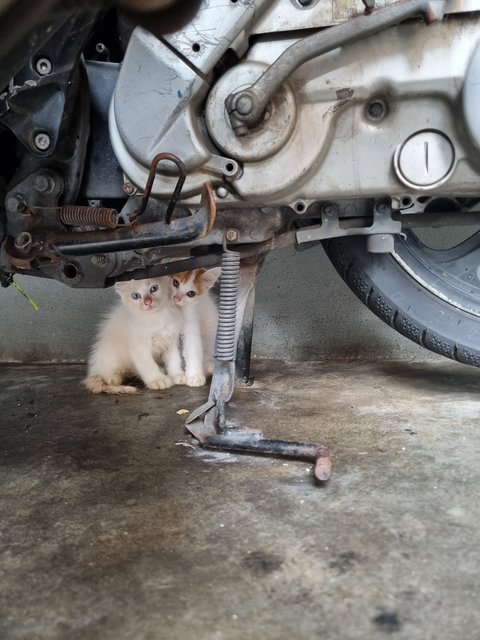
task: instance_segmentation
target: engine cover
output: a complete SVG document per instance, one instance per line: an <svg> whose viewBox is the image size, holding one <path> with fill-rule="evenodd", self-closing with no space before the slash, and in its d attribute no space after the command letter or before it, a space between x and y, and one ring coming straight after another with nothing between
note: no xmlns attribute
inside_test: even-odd
<svg viewBox="0 0 480 640"><path fill-rule="evenodd" d="M222 111L225 97L245 87L246 67L253 76L254 65L270 64L290 45L290 40L257 43L249 52L247 60L224 75L210 93L206 109L208 131L215 143L243 165L243 174L231 184L240 199L255 202L300 205L303 211L310 201L327 198L396 195L421 191L468 195L478 194L480 155L472 149L478 138L478 124L474 123L473 111L478 112L473 90L461 92L469 67L480 38L478 23L469 19L456 19L427 26L420 23L406 23L365 40L341 48L303 65L291 76L282 101L274 99L268 119L245 137L236 137ZM469 127L464 128L458 106L463 100L471 101ZM255 156L252 151L255 140L262 140L261 151ZM288 103L289 121L283 113Z"/></svg>
<svg viewBox="0 0 480 640"><path fill-rule="evenodd" d="M178 154L187 165L188 175L183 194L195 203L204 181L215 183L218 195L226 204L289 205L301 213L315 200L344 197L439 195L477 195L480 175L480 163L476 83L480 34L478 15L460 15L428 26L419 21L409 21L373 36L336 49L301 66L276 93L259 125L240 138L231 128L224 102L227 96L251 85L299 36L286 33L271 33L279 16L272 10L277 3L241 1L226 5L220 0L205 3L194 24L163 41L140 29L134 30L110 107L110 129L113 148L128 179L143 189L152 157L162 150ZM158 197L170 197L177 179L168 166L161 167L151 192ZM233 49L243 59L214 81L213 69L228 48ZM292 2L292 6L308 28L310 12ZM248 50L249 34L264 32Z"/></svg>

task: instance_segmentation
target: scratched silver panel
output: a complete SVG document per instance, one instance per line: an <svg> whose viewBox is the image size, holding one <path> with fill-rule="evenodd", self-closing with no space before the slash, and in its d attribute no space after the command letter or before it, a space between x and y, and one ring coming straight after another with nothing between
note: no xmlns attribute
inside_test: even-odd
<svg viewBox="0 0 480 640"><path fill-rule="evenodd" d="M302 8L293 0L284 0L280 2L273 2L268 10L261 19L255 23L254 33L266 33L280 31L292 31L307 28L320 28L343 22L353 17L364 13L365 7L361 0L334 0L326 1L320 0L315 4ZM480 0L450 0L445 13L456 13L480 10ZM393 3L398 0L376 0L375 6L379 8Z"/></svg>
<svg viewBox="0 0 480 640"><path fill-rule="evenodd" d="M280 98L272 117L262 124L261 143L253 146L224 133L229 121L223 108L224 97L245 84L247 66L253 62L260 69L273 62L295 39L286 32L283 38L264 36L246 53L245 62L237 65L210 87L212 67L229 45L240 53L246 48L250 29L255 31L261 23L262 2L226 3L214 0L205 3L196 23L169 39L169 47L141 29L134 31L111 106L110 126L113 146L127 177L140 188L145 184L150 161L159 150L177 153L186 163L189 171L185 193L195 197L204 181L229 185L230 194L221 193L226 204L246 201L258 205L307 203L322 198L346 196L403 195L407 189L394 171L395 150L416 131L432 128L447 136L453 146L455 155L453 172L436 193L460 195L477 193L479 158L475 155L473 141L479 130L463 126L461 104L472 92L462 93L463 80L480 37L480 20L472 15L429 25L412 21L330 53L303 65L289 80L284 92L287 112ZM378 95L388 104L388 116L375 123L366 117L366 104ZM165 173L156 179L153 194L169 197L175 185L175 178ZM309 11L296 9L288 0L270 5L270 14L276 6L293 7L302 18L304 27L312 26L310 17L316 6L334 6L321 1ZM221 173L227 159L243 164L243 173L231 181ZM456 0L450 9L461 10L478 4L477 0ZM470 103L462 112L476 113L478 105ZM183 53L178 57L171 49L175 44ZM206 105L206 129L200 117ZM230 8L239 6L238 13L232 13ZM200 44L200 51L194 51L194 43Z"/></svg>
<svg viewBox="0 0 480 640"><path fill-rule="evenodd" d="M297 121L290 139L280 152L256 162L246 162L242 176L233 183L239 197L252 202L294 204L297 200L307 204L317 199L333 197L399 195L409 191L395 174L393 161L396 148L418 130L435 129L447 135L455 149L455 168L449 181L433 192L456 194L474 194L478 193L480 158L472 154L470 139L459 121L463 80L480 37L478 20L465 18L433 24L427 27L420 23L408 23L330 53L301 67L288 82L297 98ZM274 60L290 42L258 43L249 53L249 59L268 63ZM366 117L365 106L375 96L383 97L388 106L388 115L380 122L373 122ZM241 160L241 143L237 159ZM209 132L215 139L215 130Z"/></svg>

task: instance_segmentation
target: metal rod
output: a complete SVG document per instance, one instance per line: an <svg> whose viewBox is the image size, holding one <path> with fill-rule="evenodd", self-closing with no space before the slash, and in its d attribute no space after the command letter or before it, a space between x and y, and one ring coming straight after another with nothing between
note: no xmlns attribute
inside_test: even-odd
<svg viewBox="0 0 480 640"><path fill-rule="evenodd" d="M339 25L331 27L313 35L302 39L292 45L278 57L252 86L235 94L230 94L225 102L232 126L237 135L246 135L246 129L255 127L261 119L269 101L285 80L299 67L308 61L332 50L367 37L394 25L408 18L421 14L429 21L442 18L445 0L402 0L395 4L379 9L368 15L360 16Z"/></svg>
<svg viewBox="0 0 480 640"><path fill-rule="evenodd" d="M252 379L250 373L251 356L254 320L255 298L255 286L253 286L248 294L243 315L242 322L238 338L235 361L236 365L236 377L241 380L246 384L251 383ZM255 282L258 275L263 264L264 259L264 255L258 255L251 259L256 268L253 277Z"/></svg>
<svg viewBox="0 0 480 640"><path fill-rule="evenodd" d="M480 212L470 212L466 213L459 211L455 212L444 212L438 213L434 212L426 213L413 213L411 214L403 212L399 214L393 213L392 218L401 222L403 228L440 228L450 226L469 226L480 225Z"/></svg>
<svg viewBox="0 0 480 640"><path fill-rule="evenodd" d="M186 177L186 167L182 160L173 153L163 152L156 155L152 160L147 181L139 207L129 215L132 222L144 213L148 202L156 175L157 166L162 161L168 160L172 162L177 166L179 173L179 177L174 192L167 208L166 219L166 223L170 224L174 208L179 197Z"/></svg>
<svg viewBox="0 0 480 640"><path fill-rule="evenodd" d="M327 481L331 474L331 453L325 446L313 444L264 438L255 433L251 435L244 431L230 430L226 429L222 435L208 435L201 438L201 443L204 447L233 451L275 455L293 458L310 460L315 462L314 476L321 481Z"/></svg>

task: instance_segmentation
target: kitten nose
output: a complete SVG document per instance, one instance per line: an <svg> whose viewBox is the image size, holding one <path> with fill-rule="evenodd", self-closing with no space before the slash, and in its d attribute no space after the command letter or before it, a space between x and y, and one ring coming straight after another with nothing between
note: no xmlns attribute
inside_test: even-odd
<svg viewBox="0 0 480 640"><path fill-rule="evenodd" d="M147 306L151 306L152 302L152 297L148 295L144 297L144 304Z"/></svg>
<svg viewBox="0 0 480 640"><path fill-rule="evenodd" d="M174 301L177 302L181 302L183 298L183 296L181 294L177 293L175 294L174 295Z"/></svg>

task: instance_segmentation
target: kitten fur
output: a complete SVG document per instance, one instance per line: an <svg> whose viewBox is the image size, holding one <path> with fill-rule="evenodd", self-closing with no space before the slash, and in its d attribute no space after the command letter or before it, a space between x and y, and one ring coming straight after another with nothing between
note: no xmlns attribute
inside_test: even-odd
<svg viewBox="0 0 480 640"><path fill-rule="evenodd" d="M158 278L117 283L115 288L121 300L107 315L100 327L97 339L91 351L88 366L88 374L83 383L86 388L93 393L122 394L132 394L140 392L136 387L122 384L126 375L133 374L138 375L149 389L164 389L176 384L185 384L179 348L179 340L182 318L181 310L173 303L170 293L170 282L168 278ZM165 364L167 375L158 366L161 359Z"/></svg>
<svg viewBox="0 0 480 640"><path fill-rule="evenodd" d="M191 386L203 386L206 381L206 375L213 373L213 354L214 350L218 317L217 307L209 292L222 272L220 267L207 270L201 269L179 273L171 276L172 288L172 299L182 313L183 320L182 337L183 354L185 362L186 385Z"/></svg>

